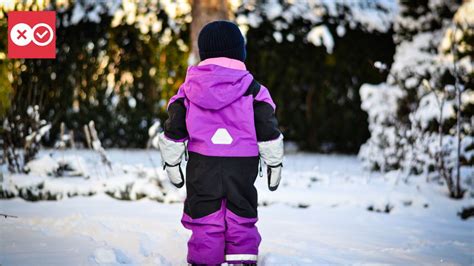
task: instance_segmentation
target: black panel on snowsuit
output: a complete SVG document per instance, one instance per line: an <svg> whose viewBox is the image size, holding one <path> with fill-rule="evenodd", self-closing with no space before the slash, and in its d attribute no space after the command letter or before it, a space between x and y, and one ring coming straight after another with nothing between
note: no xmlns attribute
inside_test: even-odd
<svg viewBox="0 0 474 266"><path fill-rule="evenodd" d="M221 206L222 199L225 198L227 208L239 216L251 218L257 217L257 192L254 183L258 173L258 165L259 161L258 156L252 157L225 157L205 156L193 152L189 152L189 160L186 169L186 182L187 196L184 209L185 213L194 219L203 217L219 210Z"/></svg>
<svg viewBox="0 0 474 266"><path fill-rule="evenodd" d="M165 121L164 126L164 130L166 137L176 140L180 140L188 137L188 130L187 132L185 117L186 119L186 108L184 102L184 98L179 98L173 102L169 105L168 110L169 118Z"/></svg>

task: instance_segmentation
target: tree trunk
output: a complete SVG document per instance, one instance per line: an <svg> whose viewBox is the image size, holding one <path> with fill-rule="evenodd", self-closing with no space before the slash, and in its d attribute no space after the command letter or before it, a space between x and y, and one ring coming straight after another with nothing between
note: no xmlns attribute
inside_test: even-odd
<svg viewBox="0 0 474 266"><path fill-rule="evenodd" d="M203 26L208 23L215 20L229 20L229 10L227 0L191 0L192 8L191 36L192 48L190 56L188 62L191 65L196 64L199 60L199 55L197 42L199 33Z"/></svg>

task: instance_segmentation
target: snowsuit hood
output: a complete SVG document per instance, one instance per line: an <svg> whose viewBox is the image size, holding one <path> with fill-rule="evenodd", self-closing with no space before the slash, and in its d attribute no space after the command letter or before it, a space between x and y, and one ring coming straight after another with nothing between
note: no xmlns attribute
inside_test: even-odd
<svg viewBox="0 0 474 266"><path fill-rule="evenodd" d="M243 96L253 79L253 77L247 70L243 70L224 67L213 64L207 64L209 65L192 66L188 68L186 79L181 88L189 101L202 108L212 110L218 110L227 106Z"/></svg>

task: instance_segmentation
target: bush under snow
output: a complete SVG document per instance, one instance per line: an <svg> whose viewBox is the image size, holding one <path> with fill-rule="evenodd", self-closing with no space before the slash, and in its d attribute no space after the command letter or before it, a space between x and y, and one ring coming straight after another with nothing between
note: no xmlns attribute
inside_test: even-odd
<svg viewBox="0 0 474 266"><path fill-rule="evenodd" d="M43 154L40 158L30 161L27 166L29 171L28 175L22 174L13 174L5 175L0 186L0 198L20 197L30 201L43 200L58 200L64 198L76 196L89 196L104 193L118 199L127 200L137 200L144 197L163 202L175 202L184 200L183 191L179 191L169 183L166 174L159 165L159 155L153 152L157 162L157 167L146 167L141 163L132 164L114 163L109 167L100 161L100 155L91 151L82 151L70 150L61 152L54 152L50 154ZM150 153L146 151L149 160L153 160ZM147 157L139 157L143 160ZM120 156L127 156L126 154Z"/></svg>
<svg viewBox="0 0 474 266"><path fill-rule="evenodd" d="M459 19L466 9L472 8L474 1L466 1L458 10L454 17L441 12L448 10L456 11L456 4L436 1L429 1L426 12L416 18L409 16L408 7L402 5L402 14L397 18L395 39L399 41L387 81L378 85L364 84L360 90L362 109L368 113L371 137L360 149L359 155L368 169L387 171L401 168L408 173L424 174L431 178L440 178L440 172L445 171L444 175L455 176L457 164L461 164L461 182L467 186L473 176L474 148L474 132L472 126L472 112L474 104L472 56L465 51L473 51L472 45L467 45L465 40L473 37L472 23L465 19ZM456 132L457 111L460 107L461 114L459 118L460 128L460 158L456 157L458 148ZM432 28L427 27L426 21L432 21L438 19L437 23L431 23ZM453 38L452 31L457 31L458 35ZM461 104L457 105L459 91Z"/></svg>

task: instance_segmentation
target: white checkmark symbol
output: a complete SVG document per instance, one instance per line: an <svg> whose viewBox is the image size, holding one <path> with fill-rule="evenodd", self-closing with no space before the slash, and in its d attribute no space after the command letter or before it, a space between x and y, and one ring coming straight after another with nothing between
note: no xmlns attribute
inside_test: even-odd
<svg viewBox="0 0 474 266"><path fill-rule="evenodd" d="M42 34L41 34L40 35L37 31L36 34L41 40L48 32L46 29Z"/></svg>

